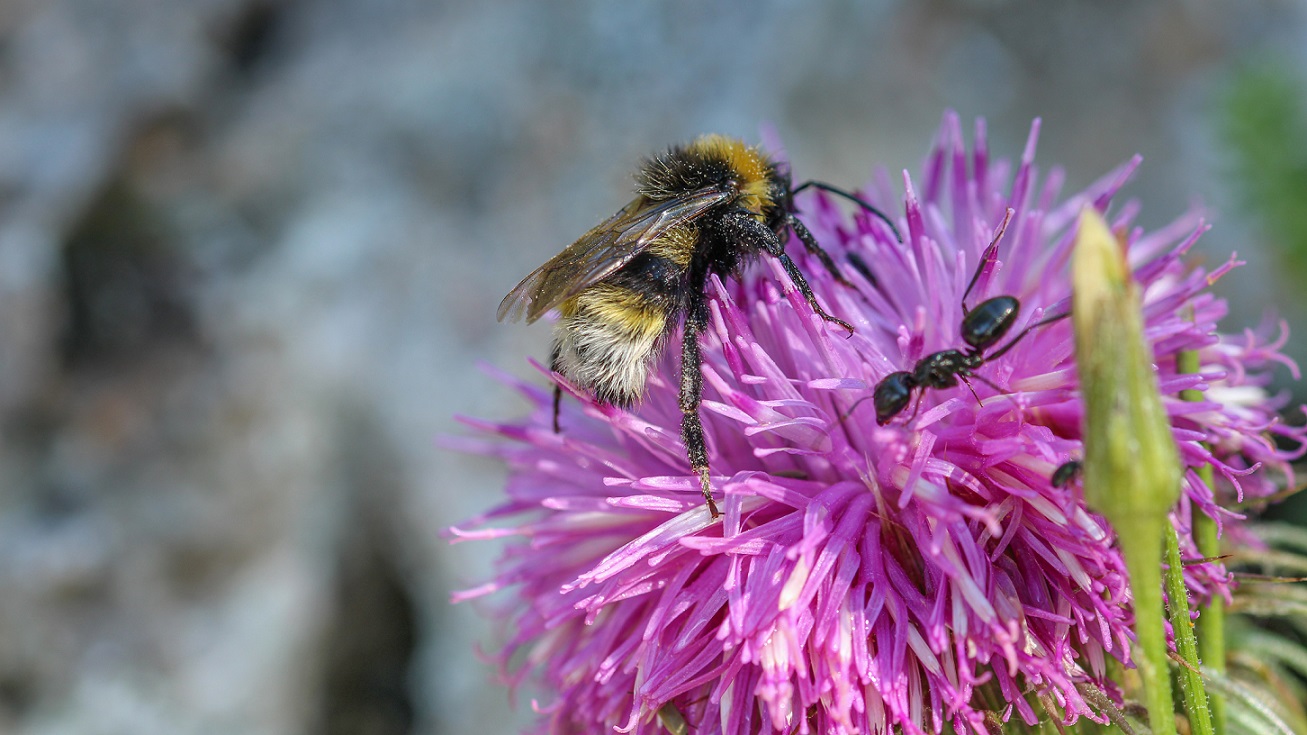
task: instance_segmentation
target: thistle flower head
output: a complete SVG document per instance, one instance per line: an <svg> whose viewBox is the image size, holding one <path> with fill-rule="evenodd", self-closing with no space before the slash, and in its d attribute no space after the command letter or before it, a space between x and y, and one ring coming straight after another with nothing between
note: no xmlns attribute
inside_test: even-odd
<svg viewBox="0 0 1307 735"><path fill-rule="evenodd" d="M1081 456L1081 417L1071 326L1065 318L1038 327L976 368L970 386L917 388L909 407L881 425L869 398L880 381L943 349L967 350L962 327L968 308L999 294L1018 298L1021 309L1006 341L1071 305L1068 266L1076 216L1086 204L1106 213L1123 239L1143 297L1145 324L1171 426L1186 466L1212 465L1219 480L1213 489L1189 471L1172 520L1184 536L1195 512L1231 522L1221 498L1270 495L1289 466L1271 438L1276 433L1302 444L1304 430L1281 425L1262 387L1285 336L1263 329L1228 338L1215 332L1227 306L1206 289L1238 261L1206 269L1182 260L1207 226L1192 213L1153 233L1131 226L1138 207L1111 203L1139 161L1131 160L1082 193L1060 198L1061 172L1041 179L1033 163L1038 122L1018 163L989 159L982 122L968 151L956 116L949 114L919 179L903 174L902 195L881 175L864 195L900 218L903 243L865 212L846 214L820 192L799 197L800 215L854 286L837 283L815 258L792 251L825 309L855 325L853 336L822 322L771 259L758 261L736 280L710 282L711 322L703 341L705 396L701 409L722 521L711 522L679 439L678 350L671 350L652 373L646 400L633 412L604 407L579 394L564 402L561 433L553 433L548 389L511 380L535 407L526 419L506 423L466 420L487 437L459 444L497 457L509 467L508 500L455 534L468 538L513 537L494 581L459 598L511 589L505 612L512 635L499 657L510 678L535 677L553 697L539 704L544 732L657 732L659 711L681 718L694 732L933 733L948 723L959 731L983 733L996 721L1054 716L1066 722L1101 716L1085 701L1085 686L1116 692L1107 676L1109 660L1130 663L1131 593L1110 526L1086 508L1075 483L1051 482L1058 465ZM1187 568L1190 586L1199 595L1227 595L1229 579L1218 561ZM1197 349L1202 372L1180 374L1175 355ZM1185 389L1204 391L1204 401L1181 402Z"/></svg>

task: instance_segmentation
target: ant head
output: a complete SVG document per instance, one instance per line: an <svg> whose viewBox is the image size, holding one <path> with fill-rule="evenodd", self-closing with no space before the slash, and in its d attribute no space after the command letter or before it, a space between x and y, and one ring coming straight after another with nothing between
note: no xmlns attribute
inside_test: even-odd
<svg viewBox="0 0 1307 735"><path fill-rule="evenodd" d="M876 385L873 396L878 424L883 426L904 410L910 401L912 389L916 387L916 382L911 372L899 371L888 375Z"/></svg>
<svg viewBox="0 0 1307 735"><path fill-rule="evenodd" d="M998 296L982 302L964 316L961 326L961 339L979 353L991 347L1006 335L1018 317L1020 306L1019 300L1011 296Z"/></svg>

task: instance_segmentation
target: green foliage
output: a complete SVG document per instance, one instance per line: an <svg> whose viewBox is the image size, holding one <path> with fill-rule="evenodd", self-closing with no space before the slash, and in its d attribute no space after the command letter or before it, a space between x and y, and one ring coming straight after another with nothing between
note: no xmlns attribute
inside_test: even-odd
<svg viewBox="0 0 1307 735"><path fill-rule="evenodd" d="M1304 105L1304 80L1295 76L1286 65L1265 64L1246 69L1239 74L1223 100L1221 120L1222 136L1231 154L1232 180L1246 209L1255 214L1285 265L1293 269L1295 279L1307 271L1307 170L1307 109Z"/></svg>
<svg viewBox="0 0 1307 735"><path fill-rule="evenodd" d="M1231 732L1240 734L1281 733L1307 734L1307 711L1303 711L1307 693L1303 683L1307 673L1307 598L1307 590L1297 580L1307 568L1307 530L1284 523L1263 523L1251 528L1269 548L1235 554L1228 563L1241 580L1234 596L1228 627L1228 673L1221 674L1204 667L1203 672L1210 691L1224 693L1230 701Z"/></svg>

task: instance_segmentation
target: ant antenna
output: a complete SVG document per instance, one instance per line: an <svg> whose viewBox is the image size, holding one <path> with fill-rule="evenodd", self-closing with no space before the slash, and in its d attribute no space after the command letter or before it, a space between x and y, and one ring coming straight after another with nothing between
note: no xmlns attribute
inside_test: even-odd
<svg viewBox="0 0 1307 735"><path fill-rule="evenodd" d="M840 420L843 421L849 418L861 403L872 398L869 394L868 396L864 396L858 399L841 415Z"/></svg>
<svg viewBox="0 0 1307 735"><path fill-rule="evenodd" d="M983 253L975 271L962 297L962 306L965 315L969 311L966 306L966 299L976 284L985 266L995 254L999 242L1005 233L1007 227L1014 215L1014 209L1008 208L1004 217L989 245Z"/></svg>
<svg viewBox="0 0 1307 735"><path fill-rule="evenodd" d="M899 243L903 243L903 238L889 217L878 209L859 197L829 184L822 182L810 180L792 189L792 194L796 194L809 187L816 188L845 198L859 205L884 221L893 233Z"/></svg>

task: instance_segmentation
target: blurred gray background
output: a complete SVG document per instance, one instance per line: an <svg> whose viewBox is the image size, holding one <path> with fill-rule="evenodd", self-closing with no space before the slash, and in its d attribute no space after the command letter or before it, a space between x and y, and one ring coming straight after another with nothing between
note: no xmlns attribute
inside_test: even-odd
<svg viewBox="0 0 1307 735"><path fill-rule="evenodd" d="M1307 62L1307 13L1300 2L1046 2L696 3L362 0L3 0L0 4L0 539L0 733L511 733L530 720L529 691L513 707L475 651L498 640L481 606L449 606L450 591L484 581L497 548L487 542L449 546L441 530L497 502L503 475L493 463L436 449L437 435L460 432L451 416L514 417L523 406L476 367L480 360L529 376L526 358L547 355L548 327L495 324L495 306L520 277L629 199L630 173L639 156L710 130L757 140L761 124L776 126L798 175L857 187L876 165L917 168L945 108L988 118L994 154L1017 156L1032 117L1044 117L1039 164L1065 163L1074 190L1138 151L1146 162L1127 194L1143 200L1142 224L1157 227L1201 200L1217 222L1200 247L1212 259L1236 249L1252 262L1220 285L1237 310L1227 329L1254 324L1272 303L1304 327L1300 272L1285 269L1293 238L1267 219L1248 188L1272 164L1307 175L1302 128L1286 122L1283 141L1237 123L1252 104L1237 96L1251 74L1270 74L1293 116ZM1267 164L1238 150L1261 144Z"/></svg>

